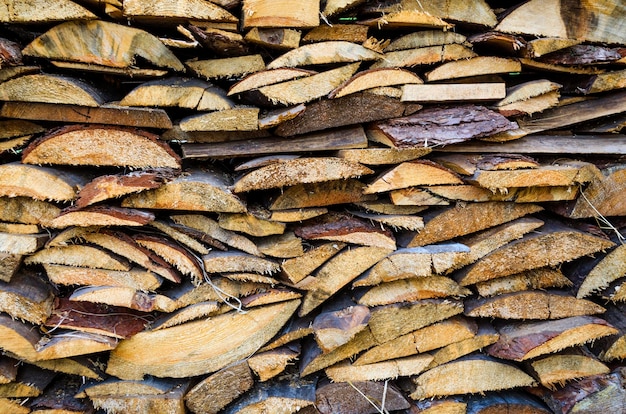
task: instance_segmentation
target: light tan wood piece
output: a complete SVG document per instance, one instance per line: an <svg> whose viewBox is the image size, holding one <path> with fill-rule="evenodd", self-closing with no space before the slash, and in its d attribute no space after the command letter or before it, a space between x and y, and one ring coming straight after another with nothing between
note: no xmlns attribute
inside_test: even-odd
<svg viewBox="0 0 626 414"><path fill-rule="evenodd" d="M426 160L405 161L380 175L363 191L367 194L384 192L402 188L423 185L462 184L463 182L456 174L444 167L434 162Z"/></svg>
<svg viewBox="0 0 626 414"><path fill-rule="evenodd" d="M212 252L202 257L205 269L208 273L233 272L248 272L268 275L275 273L279 270L279 264L270 259L259 257L236 251L229 251L225 252Z"/></svg>
<svg viewBox="0 0 626 414"><path fill-rule="evenodd" d="M89 285L98 286L119 286L131 288L136 290L153 291L161 286L162 278L152 272L137 268L126 271L122 270L97 269L85 267L51 264L43 264L47 276L53 283L66 286L79 285L85 286Z"/></svg>
<svg viewBox="0 0 626 414"><path fill-rule="evenodd" d="M368 39L368 28L369 27L357 24L345 24L339 23L331 26L325 25L318 26L308 31L302 38L302 43L310 43L326 41L348 41L353 43L362 44ZM331 2L327 2L327 7L329 4L332 8Z"/></svg>
<svg viewBox="0 0 626 414"><path fill-rule="evenodd" d="M105 269L121 271L127 271L131 268L126 260L116 257L108 253L101 249L85 245L69 245L71 246L57 247L43 249L25 259L25 264L54 264Z"/></svg>
<svg viewBox="0 0 626 414"><path fill-rule="evenodd" d="M494 279L484 282L480 282L475 285L476 290L479 295L484 297L500 295L508 293L517 292L534 289L565 288L573 287L573 284L560 270L546 267L526 271L512 275Z"/></svg>
<svg viewBox="0 0 626 414"><path fill-rule="evenodd" d="M433 358L428 354L417 355L369 364L353 365L348 361L344 361L325 369L325 372L328 378L335 382L371 381L379 381L417 375L424 371Z"/></svg>
<svg viewBox="0 0 626 414"><path fill-rule="evenodd" d="M317 183L301 184L296 184L285 188L280 195L275 198L270 206L270 210L277 210L298 209L310 207L319 207L370 200L374 198L363 194L366 185L356 179L348 178L349 179L325 181Z"/></svg>
<svg viewBox="0 0 626 414"><path fill-rule="evenodd" d="M444 276L437 276L434 275L426 277L408 278L389 282L385 282L371 288L358 299L358 303L369 306L376 306L402 302L408 302L425 299L452 297L462 297L471 295L471 291L458 285L454 280Z"/></svg>
<svg viewBox="0 0 626 414"><path fill-rule="evenodd" d="M466 84L432 84L410 85L403 85L401 101L428 102L463 101L490 101L500 99L505 96L505 83L468 83Z"/></svg>
<svg viewBox="0 0 626 414"><path fill-rule="evenodd" d="M231 192L229 188L233 180L225 173L216 169L204 169L192 169L171 181L158 188L127 196L122 201L122 206L133 208L165 209L174 210L205 211L230 212L236 213L245 211L244 202Z"/></svg>
<svg viewBox="0 0 626 414"><path fill-rule="evenodd" d="M320 22L319 16L320 10L320 2L317 0L305 0L297 3L287 2L279 0L244 0L242 8L242 24L244 29L255 27L285 27L306 28L318 26Z"/></svg>
<svg viewBox="0 0 626 414"><path fill-rule="evenodd" d="M87 9L76 3L68 0L42 1L31 2L18 0L6 5L0 11L0 21L4 23L45 23L70 20L90 20L98 17Z"/></svg>
<svg viewBox="0 0 626 414"><path fill-rule="evenodd" d="M267 69L274 69L286 67L295 67L321 64L340 63L345 63L376 60L382 58L379 54L358 44L344 41L326 41L305 45L284 54L267 64Z"/></svg>
<svg viewBox="0 0 626 414"><path fill-rule="evenodd" d="M385 47L384 52L390 52L400 50L412 49L449 44L460 44L470 48L471 45L463 34L452 31L432 30L422 30L409 33L392 40L389 45Z"/></svg>
<svg viewBox="0 0 626 414"><path fill-rule="evenodd" d="M557 386L576 379L609 373L610 369L605 365L599 361L589 352L585 352L583 347L579 352L565 352L536 359L530 363L530 364L540 383L545 387L555 390Z"/></svg>
<svg viewBox="0 0 626 414"><path fill-rule="evenodd" d="M0 252L8 254L21 255L31 254L34 253L42 247L49 238L49 234L23 234L11 233L3 231L0 231Z"/></svg>
<svg viewBox="0 0 626 414"><path fill-rule="evenodd" d="M123 379L140 379L145 375L153 375L159 377L184 377L203 374L216 371L256 351L279 331L300 304L299 299L255 308L243 313L233 311L208 319L188 323L167 329L152 332L148 331L136 335L129 339L121 341L111 354L107 366L107 373ZM168 360L164 360L161 355L149 351L156 345L168 350ZM218 336L224 340L215 341ZM141 349L147 352L136 352Z"/></svg>
<svg viewBox="0 0 626 414"><path fill-rule="evenodd" d="M97 166L125 166L139 168L151 167L156 168L181 168L180 158L168 145L159 140L157 135L146 132L115 127L89 126L69 126L50 133L32 142L23 153L22 162L28 164L88 165ZM127 148L119 152L118 148Z"/></svg>
<svg viewBox="0 0 626 414"><path fill-rule="evenodd" d="M522 69L520 62L513 59L488 56L477 56L472 58L445 63L425 74L425 79L430 82L451 79L491 74L512 73L520 72Z"/></svg>
<svg viewBox="0 0 626 414"><path fill-rule="evenodd" d="M181 119L180 124L181 130L186 132L193 131L254 131L259 129L259 108L243 107L234 107L234 108L194 115Z"/></svg>
<svg viewBox="0 0 626 414"><path fill-rule="evenodd" d="M281 265L281 276L291 283L296 284L312 273L324 263L342 250L346 244L339 242L332 242L323 244L309 250L302 255L294 258L283 261Z"/></svg>
<svg viewBox="0 0 626 414"><path fill-rule="evenodd" d="M538 58L550 53L576 45L581 43L582 40L570 38L571 39L556 37L541 37L539 38L528 41L524 49L525 56L529 58Z"/></svg>
<svg viewBox="0 0 626 414"><path fill-rule="evenodd" d="M198 76L208 80L223 78L238 78L256 72L261 71L265 69L265 64L261 56L256 54L237 57L223 58L202 60L198 60L186 62L186 65Z"/></svg>
<svg viewBox="0 0 626 414"><path fill-rule="evenodd" d="M295 29L281 28L262 28L254 27L245 35L244 40L249 43L263 47L283 51L297 48L300 44L301 36L301 32Z"/></svg>
<svg viewBox="0 0 626 414"><path fill-rule="evenodd" d="M430 46L386 52L383 59L378 61L371 65L371 69L398 67L411 67L428 65L461 59L466 59L478 56L471 49L459 44L451 44L449 45Z"/></svg>
<svg viewBox="0 0 626 414"><path fill-rule="evenodd" d="M184 71L184 66L169 49L154 36L142 30L135 28L99 20L92 21L74 21L63 23L52 28L25 47L23 51L24 55L54 60L80 63L106 67L121 68L128 68L134 65L136 57L141 57L157 67L163 67L178 71Z"/></svg>
<svg viewBox="0 0 626 414"><path fill-rule="evenodd" d="M172 312L176 306L175 302L171 299L164 295L147 293L139 291L126 287L94 286L89 287L82 287L75 290L68 298L72 301L90 302L132 309L144 312L151 312L155 311L162 312Z"/></svg>
<svg viewBox="0 0 626 414"><path fill-rule="evenodd" d="M458 359L463 356L468 355L476 351L479 351L488 346L493 344L499 339L499 335L490 323L483 321L479 321L478 330L474 336L470 338L454 342L439 349L432 351L433 359L428 368L432 368Z"/></svg>
<svg viewBox="0 0 626 414"><path fill-rule="evenodd" d="M52 312L54 297L49 285L32 273L22 270L12 277L8 283L1 283L2 289L0 292L0 310L14 318L37 325L42 325Z"/></svg>
<svg viewBox="0 0 626 414"><path fill-rule="evenodd" d="M253 236L260 237L285 233L285 224L260 218L250 213L223 213L219 215L218 224L223 228L227 230L243 233Z"/></svg>
<svg viewBox="0 0 626 414"><path fill-rule="evenodd" d="M7 101L14 101L37 102L56 104L65 104L76 105L86 107L97 107L103 104L106 99L104 93L84 81L67 76L52 74L29 74L0 83L0 99Z"/></svg>
<svg viewBox="0 0 626 414"><path fill-rule="evenodd" d="M232 85L228 92L228 96L237 94L269 85L273 84L297 79L298 78L310 76L318 72L296 68L278 68L280 69L264 70L248 75L239 81Z"/></svg>
<svg viewBox="0 0 626 414"><path fill-rule="evenodd" d="M515 366L484 356L478 356L471 358L467 357L431 369L414 379L415 389L409 396L414 399L421 399L440 396L491 391L536 385L535 380L523 371Z"/></svg>
<svg viewBox="0 0 626 414"><path fill-rule="evenodd" d="M148 211L103 205L99 206L90 206L80 210L76 209L69 209L65 211L50 222L50 227L55 228L64 228L74 226L86 227L95 226L142 226L147 224L155 219L154 214Z"/></svg>
<svg viewBox="0 0 626 414"><path fill-rule="evenodd" d="M132 18L146 18L173 19L177 18L186 20L191 19L199 21L232 22L238 22L237 18L226 10L212 2L200 0L190 0L173 2L166 0L160 0L147 4L139 0L130 0L123 3L123 14Z"/></svg>

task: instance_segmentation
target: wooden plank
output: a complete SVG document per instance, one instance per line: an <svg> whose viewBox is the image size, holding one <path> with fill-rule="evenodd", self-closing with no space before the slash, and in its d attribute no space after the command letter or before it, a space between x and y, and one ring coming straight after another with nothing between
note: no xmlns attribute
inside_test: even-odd
<svg viewBox="0 0 626 414"><path fill-rule="evenodd" d="M403 86L401 101L433 102L454 101L476 101L501 99L505 97L506 93L505 83L474 83L460 84L408 84Z"/></svg>

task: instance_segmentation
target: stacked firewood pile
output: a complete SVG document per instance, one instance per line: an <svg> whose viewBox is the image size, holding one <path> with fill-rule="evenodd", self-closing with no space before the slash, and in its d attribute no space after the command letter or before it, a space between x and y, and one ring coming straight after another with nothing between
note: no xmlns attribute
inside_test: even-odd
<svg viewBox="0 0 626 414"><path fill-rule="evenodd" d="M1 5L0 76L0 412L5 413L447 413L620 413L626 406L626 287L626 197L626 138L619 133L626 119L626 5L595 1L505 2L488 1L238 0L14 0Z"/></svg>

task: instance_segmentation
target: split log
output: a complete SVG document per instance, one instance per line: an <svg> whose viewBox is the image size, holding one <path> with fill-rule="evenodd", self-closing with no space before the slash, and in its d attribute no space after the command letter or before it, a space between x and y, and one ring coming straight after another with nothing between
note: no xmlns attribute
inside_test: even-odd
<svg viewBox="0 0 626 414"><path fill-rule="evenodd" d="M246 253L235 251L227 251L225 252L212 252L202 257L206 272L211 273L240 272L246 272L262 274L271 274L279 271L279 264L272 260L251 255Z"/></svg>
<svg viewBox="0 0 626 414"><path fill-rule="evenodd" d="M164 330L142 332L122 341L111 353L107 368L108 373L123 379L139 379L146 375L178 378L202 374L216 371L256 351L279 331L300 304L299 299L272 305L254 308L244 313L231 312L206 320L190 322ZM161 354L157 355L150 351L154 346L170 350L168 360L164 361ZM224 340L215 341L218 336ZM141 349L146 352L136 352Z"/></svg>
<svg viewBox="0 0 626 414"><path fill-rule="evenodd" d="M623 7L604 9L595 4L584 4L576 3L575 9L567 8L561 1L554 1L547 10L545 4L539 1L531 1L508 14L497 26L496 30L509 33L523 33L533 35L580 39L584 41L614 43L625 43L623 32L619 29L624 26L621 17L625 11ZM540 22L533 21L531 16L536 16L538 12L546 18Z"/></svg>
<svg viewBox="0 0 626 414"><path fill-rule="evenodd" d="M248 43L263 47L280 51L284 51L297 48L300 44L301 38L301 32L295 29L281 28L262 28L254 27L244 35L244 40Z"/></svg>
<svg viewBox="0 0 626 414"><path fill-rule="evenodd" d="M27 257L24 261L25 264L57 264L71 266L106 269L120 271L128 271L132 268L126 260L98 248L86 245L71 245L67 246L53 247L40 250L36 253Z"/></svg>
<svg viewBox="0 0 626 414"><path fill-rule="evenodd" d="M497 342L499 338L499 334L495 330L489 322L480 321L475 335L469 338L452 343L432 352L433 359L429 365L428 369L454 361L466 355L469 355Z"/></svg>
<svg viewBox="0 0 626 414"><path fill-rule="evenodd" d="M30 3L18 0L13 2L9 8L8 4L0 13L0 20L4 23L39 23L72 20L86 20L95 19L96 15L80 5L68 0L58 0L50 2L41 1L37 1Z"/></svg>
<svg viewBox="0 0 626 414"><path fill-rule="evenodd" d="M297 68L277 68L279 69L263 70L249 74L239 81L232 85L228 91L228 96L238 94L270 85L293 80L304 77L307 77L315 74L318 72Z"/></svg>
<svg viewBox="0 0 626 414"><path fill-rule="evenodd" d="M472 317L483 317L507 319L559 319L576 316L602 314L606 309L588 300L578 299L563 292L522 291L512 293L500 294L490 298L480 298L465 300L465 315Z"/></svg>
<svg viewBox="0 0 626 414"><path fill-rule="evenodd" d="M327 353L347 343L366 327L369 320L370 314L369 309L365 306L356 304L349 300L345 301L341 298L333 303L316 316L312 325L314 337L320 349L325 353Z"/></svg>
<svg viewBox="0 0 626 414"><path fill-rule="evenodd" d="M302 39L302 44L327 41L346 41L359 44L363 44L368 39L368 27L357 24L348 24L341 23L330 25L320 25L311 29L305 33ZM328 17L328 9L336 9L346 7L350 7L363 0L332 0L326 3L324 11L322 13Z"/></svg>
<svg viewBox="0 0 626 414"><path fill-rule="evenodd" d="M614 245L611 241L583 232L554 224L545 224L541 230L525 236L521 239L512 242L494 251L475 264L465 268L456 276L456 280L463 286L492 279L546 266L552 266L607 249ZM524 257L524 261L514 260L513 257Z"/></svg>
<svg viewBox="0 0 626 414"><path fill-rule="evenodd" d="M253 214L247 213L220 213L219 215L218 222L219 226L227 230L246 234L257 237L261 237L284 234L286 226L285 223L278 222L261 218Z"/></svg>
<svg viewBox="0 0 626 414"><path fill-rule="evenodd" d="M279 188L292 185L352 178L373 173L373 171L356 163L333 157L321 157L319 158L301 158L281 163L265 166L248 173L236 181L233 186L233 191L237 193L274 188Z"/></svg>
<svg viewBox="0 0 626 414"><path fill-rule="evenodd" d="M0 196L14 197L19 196L30 197L42 201L52 200L57 201L72 201L76 196L77 191L85 184L89 181L89 177L74 171L24 164L17 162L10 162L0 165Z"/></svg>
<svg viewBox="0 0 626 414"><path fill-rule="evenodd" d="M137 244L153 252L160 259L158 262L164 262L172 266L177 270L184 275L191 276L192 280L197 283L203 279L202 270L195 256L186 249L173 240L161 236L157 236L142 234L138 234L133 237ZM170 270L169 274L176 274ZM158 274L160 273L156 270L152 270Z"/></svg>
<svg viewBox="0 0 626 414"><path fill-rule="evenodd" d="M259 108L249 107L233 107L233 108L188 116L180 120L180 127L182 131L255 131L259 129Z"/></svg>
<svg viewBox="0 0 626 414"><path fill-rule="evenodd" d="M487 203L471 203L464 206L460 205L450 208L441 209L424 215L425 227L419 233L411 235L406 247L422 246L455 238L502 224L541 210L540 206L532 204L520 204L500 202L489 202Z"/></svg>
<svg viewBox="0 0 626 414"><path fill-rule="evenodd" d="M384 226L390 227L395 230L402 229L414 231L420 231L424 226L423 219L418 216L395 214L385 214L371 213L356 211L349 211L350 214L357 217L379 223Z"/></svg>
<svg viewBox="0 0 626 414"><path fill-rule="evenodd" d="M73 301L92 302L98 304L104 304L109 306L126 308L144 312L151 312L155 311L164 312L172 312L176 308L176 302L164 295L141 292L128 287L92 286L76 288L69 297L69 300Z"/></svg>
<svg viewBox="0 0 626 414"><path fill-rule="evenodd" d="M23 234L18 234L14 232L8 232L0 231L0 252L8 254L21 255L31 254L34 253L46 243L49 238L48 234L35 233Z"/></svg>
<svg viewBox="0 0 626 414"><path fill-rule="evenodd" d="M155 330L165 329L191 321L196 320L201 318L205 318L221 314L229 310L227 306L226 308L216 301L205 301L192 304L176 310L172 312L162 315L153 322L149 324L150 329Z"/></svg>
<svg viewBox="0 0 626 414"><path fill-rule="evenodd" d="M55 228L64 228L72 226L88 227L93 226L142 226L151 222L155 219L155 215L148 211L103 205L89 206L83 209L68 208L50 222L50 227Z"/></svg>
<svg viewBox="0 0 626 414"><path fill-rule="evenodd" d="M31 196L14 196L8 193L7 196L0 196L0 219L4 222L19 223L33 225L41 225L45 226L49 225L50 221L59 215L61 211L59 207L52 203L36 199ZM69 180L65 185L69 187L68 190L72 190L73 186L77 191L83 180L73 184ZM63 185L63 179L57 183ZM41 172L52 171L45 169ZM28 168L23 171L29 173ZM49 185L52 182L48 181Z"/></svg>
<svg viewBox="0 0 626 414"><path fill-rule="evenodd" d="M520 361L526 360L550 353L556 352L571 346L578 345L617 333L618 331L604 320L596 317L588 316L577 316L564 319L521 323L513 323L502 325L498 330L500 337L497 342L489 346L486 350L488 354L499 358Z"/></svg>
<svg viewBox="0 0 626 414"><path fill-rule="evenodd" d="M432 161L426 160L416 160L402 163L381 174L372 181L364 191L366 194L377 193L415 186L420 186L454 184L461 184L464 182L454 172Z"/></svg>
<svg viewBox="0 0 626 414"><path fill-rule="evenodd" d="M228 212L239 213L245 211L245 204L229 190L233 179L225 173L216 169L203 168L205 169L193 169L155 189L129 195L122 200L122 207L157 209Z"/></svg>
<svg viewBox="0 0 626 414"><path fill-rule="evenodd" d="M374 148L354 149L340 150L336 152L338 157L368 165L379 165L396 164L417 159L430 153L432 150L426 147L420 148Z"/></svg>
<svg viewBox="0 0 626 414"><path fill-rule="evenodd" d="M336 63L344 63L377 60L381 58L379 54L358 44L342 41L328 41L324 42L319 42L301 46L293 50L289 51L275 59L267 65L267 69L275 69L285 67L294 67Z"/></svg>
<svg viewBox="0 0 626 414"><path fill-rule="evenodd" d="M265 69L265 66L262 57L258 54L235 57L189 61L185 63L197 76L208 80L224 78L238 78Z"/></svg>
<svg viewBox="0 0 626 414"><path fill-rule="evenodd" d="M340 252L347 244L339 242L331 242L319 245L309 250L300 256L283 261L281 265L281 277L290 283L295 285L311 274L325 262Z"/></svg>
<svg viewBox="0 0 626 414"><path fill-rule="evenodd" d="M80 332L70 330L57 333L50 338L44 337L37 345L37 351L36 360L54 360L111 351L117 344L117 339L107 336L92 333Z"/></svg>
<svg viewBox="0 0 626 414"><path fill-rule="evenodd" d="M537 378L544 387L556 390L557 384L563 386L564 384L573 380L605 374L609 374L610 370L607 366L598 361L596 357L583 348L569 352L564 352L539 358L529 363Z"/></svg>
<svg viewBox="0 0 626 414"><path fill-rule="evenodd" d="M477 326L472 320L455 316L450 318L416 330L376 346L362 353L354 362L355 366L365 365L387 360L420 354L458 342L472 338L477 334ZM427 364L428 365L432 364L432 356Z"/></svg>
<svg viewBox="0 0 626 414"><path fill-rule="evenodd" d="M415 49L425 47L452 44L460 44L471 48L471 44L467 41L467 37L460 33L453 31L431 30L420 30L400 36L391 41L389 45L385 47L384 51L389 52L397 50Z"/></svg>
<svg viewBox="0 0 626 414"><path fill-rule="evenodd" d="M189 381L187 381L171 387L169 391L157 394L125 393L107 396L96 396L89 398L95 408L104 410L113 414L122 414L128 412L166 412L176 414L185 414L184 397L185 393L189 387Z"/></svg>
<svg viewBox="0 0 626 414"><path fill-rule="evenodd" d="M484 297L500 295L534 289L565 288L572 287L572 283L560 270L547 267L524 271L519 273L482 282L477 283L475 287L478 294Z"/></svg>
<svg viewBox="0 0 626 414"><path fill-rule="evenodd" d="M192 412L200 412L208 414L216 414L241 395L250 389L254 384L254 379L247 363L244 361L227 366L205 378L192 388L188 392L185 397L185 404Z"/></svg>
<svg viewBox="0 0 626 414"><path fill-rule="evenodd" d="M184 66L169 49L154 36L140 29L98 20L92 21L73 21L59 24L37 38L23 49L23 55L60 61L75 62L82 64L81 69L88 70L90 65L127 69L134 65L136 57L141 57L155 66L167 68L177 71L184 71Z"/></svg>
<svg viewBox="0 0 626 414"><path fill-rule="evenodd" d="M242 8L243 28L248 29L252 27L287 27L306 28L318 26L320 21L319 18L320 7L317 1L308 0L304 1L300 4L292 4L282 7L277 10L275 2L264 0L244 0Z"/></svg>
<svg viewBox="0 0 626 414"><path fill-rule="evenodd" d="M484 392L530 386L537 384L534 379L515 366L505 363L484 355L477 355L459 359L433 368L420 375L414 379L415 389L409 396L415 400L439 396Z"/></svg>
<svg viewBox="0 0 626 414"><path fill-rule="evenodd" d="M530 59L542 57L544 55L563 49L582 43L582 40L571 38L549 37L539 37L541 38L534 39L527 42L524 48L524 55Z"/></svg>
<svg viewBox="0 0 626 414"><path fill-rule="evenodd" d="M366 90L377 87L411 84L422 84L423 82L415 73L401 68L383 68L379 69L371 69L360 71L355 75L330 93L328 97L334 99Z"/></svg>
<svg viewBox="0 0 626 414"><path fill-rule="evenodd" d="M316 183L302 184L297 184L284 188L278 196L274 199L269 207L272 210L278 210L299 209L313 207L318 207L349 203L359 202L374 199L375 197L362 194L367 185L355 179L347 178L348 179L325 181Z"/></svg>
<svg viewBox="0 0 626 414"><path fill-rule="evenodd" d="M36 275L26 271L22 270L12 277L9 283L0 282L0 310L14 318L37 325L41 325L51 314L53 309L54 295L50 285L45 282Z"/></svg>
<svg viewBox="0 0 626 414"><path fill-rule="evenodd" d="M188 29L191 33L192 37L198 41L205 48L219 56L228 57L234 57L246 55L250 54L250 46L244 39L243 35L233 31L225 30L228 27L205 27L201 28L193 24L188 24Z"/></svg>
<svg viewBox="0 0 626 414"><path fill-rule="evenodd" d="M165 144L159 140L157 136L146 132L112 127L84 126L69 126L52 132L32 142L23 153L22 162L28 164L92 165L97 166L128 166L138 168L172 168L177 169L181 167L179 157ZM119 148L127 149L119 152Z"/></svg>
<svg viewBox="0 0 626 414"><path fill-rule="evenodd" d="M86 124L101 124L125 126L137 128L146 128L167 129L172 128L172 122L164 110L156 108L130 108L112 104L105 104L95 107L79 105L71 105L65 100L62 105L52 103L34 102L5 102L0 110L0 116L28 120L40 120L69 123L70 122Z"/></svg>
<svg viewBox="0 0 626 414"><path fill-rule="evenodd" d="M411 67L428 65L461 59L471 58L477 56L472 50L461 44L446 44L444 45L430 46L384 52L384 58L371 65L371 69L389 68L396 67Z"/></svg>
<svg viewBox="0 0 626 414"><path fill-rule="evenodd" d="M409 409L409 403L398 389L392 385L387 387L384 383L373 381L364 381L352 383L343 382L333 383L323 383L318 386L316 392L316 405L319 411L323 414L328 414L340 412L344 414L372 414L380 412L379 406L371 402L373 400L380 404L385 401L384 409L391 411ZM364 395L369 396L370 399L364 398Z"/></svg>
<svg viewBox="0 0 626 414"><path fill-rule="evenodd" d="M124 15L133 18L178 19L186 20L191 19L200 21L233 22L237 22L237 18L216 4L205 1L192 1L192 0L177 2L175 7L172 3L165 0L160 0L148 5L138 0L131 0L123 3L123 11Z"/></svg>
<svg viewBox="0 0 626 414"><path fill-rule="evenodd" d="M369 364L354 365L347 361L343 361L330 367L325 369L325 373L328 378L334 382L346 382L351 383L357 381L377 381L393 379L400 377L407 377L417 375L424 371L433 358L429 353L405 357Z"/></svg>
<svg viewBox="0 0 626 414"><path fill-rule="evenodd" d="M505 83L468 83L466 84L436 84L404 85L402 88L402 94L401 101L424 102L472 101L491 101L503 98L505 95Z"/></svg>
<svg viewBox="0 0 626 414"><path fill-rule="evenodd" d="M296 349L291 349L287 347L280 347L269 351L259 352L249 358L248 363L251 369L258 378L260 382L265 382L282 374L283 374L287 367L295 362L295 361L299 356L299 347Z"/></svg>
<svg viewBox="0 0 626 414"><path fill-rule="evenodd" d="M54 379L56 373L44 370L32 365L26 364L19 369L19 370L15 381L5 384L0 384L0 396L6 398L11 398L36 397L40 395L44 392L44 389L50 385Z"/></svg>
<svg viewBox="0 0 626 414"><path fill-rule="evenodd" d="M371 93L364 92L360 93L353 93L345 97L317 101L307 105L305 110L300 114L292 119L281 123L273 133L280 136L290 136L303 134L320 130L355 124L359 124L404 116L419 110L421 106L405 104L395 99ZM347 119L344 115L348 109L352 113Z"/></svg>
<svg viewBox="0 0 626 414"><path fill-rule="evenodd" d="M362 294L358 299L358 303L363 305L372 306L385 305L394 303L416 301L416 300L451 297L462 297L470 295L470 290L460 286L450 278L443 276L433 276L410 278L388 282L384 282L377 286L371 288Z"/></svg>
<svg viewBox="0 0 626 414"><path fill-rule="evenodd" d="M516 131L517 125L502 116L482 106L470 105L462 105L460 106L424 109L406 117L378 122L374 124L374 128L382 132L387 139L386 145L394 147L415 147L444 145L462 142L474 138L484 137L510 130Z"/></svg>
<svg viewBox="0 0 626 414"><path fill-rule="evenodd" d="M489 56L478 56L467 59L459 60L445 63L426 73L424 78L429 82L484 75L508 73L516 73L521 71L521 65L519 61L513 59Z"/></svg>
<svg viewBox="0 0 626 414"><path fill-rule="evenodd" d="M0 281L5 282L9 282L12 278L18 271L21 268L23 257L22 255L15 255L3 253L0 253Z"/></svg>
<svg viewBox="0 0 626 414"><path fill-rule="evenodd" d="M595 342L593 349L602 361L609 362L617 360L622 360L626 358L626 321L624 317L624 305L609 303L606 307L607 309L603 316L606 321L617 329L618 334L602 338Z"/></svg>
<svg viewBox="0 0 626 414"><path fill-rule="evenodd" d="M87 107L98 107L106 101L104 94L91 85L81 80L62 75L46 74L33 74L26 75L0 83L0 98L5 101L36 102L54 104L66 104Z"/></svg>

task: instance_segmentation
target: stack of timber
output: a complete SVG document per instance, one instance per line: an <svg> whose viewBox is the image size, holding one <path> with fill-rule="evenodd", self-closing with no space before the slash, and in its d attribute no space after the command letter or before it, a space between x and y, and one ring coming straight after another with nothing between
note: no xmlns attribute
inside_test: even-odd
<svg viewBox="0 0 626 414"><path fill-rule="evenodd" d="M623 413L626 400L626 135L626 7L622 2L542 0L515 1L343 0L10 0L0 7L0 413L6 413L449 413Z"/></svg>

